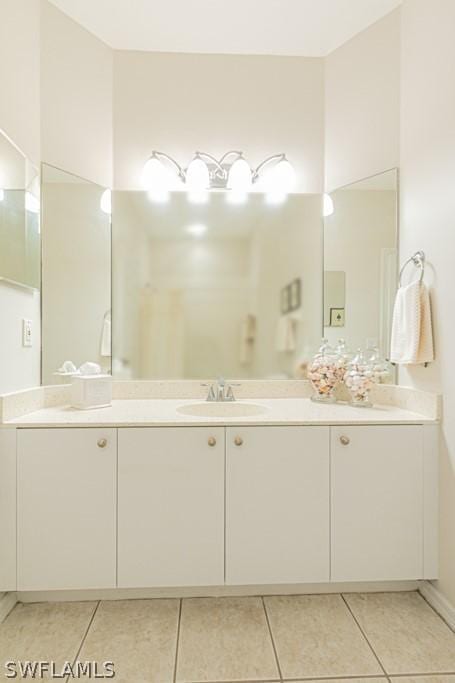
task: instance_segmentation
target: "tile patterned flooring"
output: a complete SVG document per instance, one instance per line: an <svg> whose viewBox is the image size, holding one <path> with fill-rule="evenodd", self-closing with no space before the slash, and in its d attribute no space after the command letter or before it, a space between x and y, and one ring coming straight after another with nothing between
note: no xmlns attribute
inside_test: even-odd
<svg viewBox="0 0 455 683"><path fill-rule="evenodd" d="M13 660L55 661L60 668L65 661L111 661L115 663L115 683L233 683L241 681L327 681L365 683L455 683L455 635L417 592L328 595L135 600L68 603L18 604L0 627L0 680L7 680L3 662Z"/></svg>

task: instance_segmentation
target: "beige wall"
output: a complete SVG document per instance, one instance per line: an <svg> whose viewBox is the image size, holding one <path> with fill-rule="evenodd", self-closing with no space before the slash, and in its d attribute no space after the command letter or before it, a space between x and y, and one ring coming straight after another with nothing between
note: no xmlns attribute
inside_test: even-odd
<svg viewBox="0 0 455 683"><path fill-rule="evenodd" d="M112 76L113 54L112 50L45 0L41 0L41 144L43 161L102 185L110 187L112 178Z"/></svg>
<svg viewBox="0 0 455 683"><path fill-rule="evenodd" d="M333 52L325 59L325 165L326 187L328 191L399 165L399 74L400 52L400 9L389 14Z"/></svg>
<svg viewBox="0 0 455 683"><path fill-rule="evenodd" d="M165 151L174 156L183 166L188 164L197 148L219 156L231 149L243 150L251 163L257 165L269 154L285 151L295 166L301 192L320 192L322 188L323 164L323 60L310 58L168 54L122 51L114 54L114 110L115 188L120 189L139 189L141 172L144 164L153 149Z"/></svg>
<svg viewBox="0 0 455 683"><path fill-rule="evenodd" d="M2 0L0 28L0 82L1 86L0 109L0 126L21 149L34 164L38 164L40 159L40 82L39 63L40 9L39 0ZM0 281L0 309L1 323L0 346L0 394L38 385L40 378L40 342L39 335L40 301L39 293L13 287ZM32 319L34 335L33 348L22 347L22 318Z"/></svg>
<svg viewBox="0 0 455 683"><path fill-rule="evenodd" d="M402 55L401 136L401 260L405 259L416 250L423 249L427 255L426 280L431 285L436 348L436 361L427 368L419 367L400 371L400 383L443 393L445 415L442 438L441 489L441 553L440 588L450 601L455 604L455 423L455 384L454 341L455 327L452 311L455 305L453 256L455 252L454 222L455 210L455 103L454 77L455 45L453 30L455 23L455 3L451 0L405 0L402 9Z"/></svg>

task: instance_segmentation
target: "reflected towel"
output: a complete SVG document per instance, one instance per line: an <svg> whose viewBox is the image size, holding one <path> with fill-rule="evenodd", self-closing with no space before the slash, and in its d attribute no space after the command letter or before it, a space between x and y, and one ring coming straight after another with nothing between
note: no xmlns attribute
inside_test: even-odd
<svg viewBox="0 0 455 683"><path fill-rule="evenodd" d="M111 322L110 318L106 315L103 322L100 350L100 355L103 357L111 357Z"/></svg>
<svg viewBox="0 0 455 683"><path fill-rule="evenodd" d="M428 290L425 284L418 281L398 289L394 307L391 340L391 362L398 364L420 364L434 361L434 354L430 299Z"/></svg>
<svg viewBox="0 0 455 683"><path fill-rule="evenodd" d="M293 352L296 348L296 320L289 316L283 316L279 319L276 334L276 350L279 352Z"/></svg>

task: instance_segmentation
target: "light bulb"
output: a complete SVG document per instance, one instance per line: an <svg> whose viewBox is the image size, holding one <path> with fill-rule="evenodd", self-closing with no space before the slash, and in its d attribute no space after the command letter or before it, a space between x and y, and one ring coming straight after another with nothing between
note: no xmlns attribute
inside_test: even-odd
<svg viewBox="0 0 455 683"><path fill-rule="evenodd" d="M112 194L110 189L105 189L101 195L100 204L100 210L106 214L111 215L112 211Z"/></svg>
<svg viewBox="0 0 455 683"><path fill-rule="evenodd" d="M200 157L196 156L190 163L186 172L186 183L187 189L191 192L203 192L209 188L210 182L209 170L206 164Z"/></svg>
<svg viewBox="0 0 455 683"><path fill-rule="evenodd" d="M40 210L40 204L38 199L32 193L27 191L25 194L25 207L27 212L38 214Z"/></svg>
<svg viewBox="0 0 455 683"><path fill-rule="evenodd" d="M252 175L250 167L244 158L238 158L232 165L229 171L227 187L234 192L239 192L244 193L250 190L252 183Z"/></svg>
<svg viewBox="0 0 455 683"><path fill-rule="evenodd" d="M187 198L190 203L195 204L204 204L208 202L209 198L209 192L205 190L194 190L187 192Z"/></svg>
<svg viewBox="0 0 455 683"><path fill-rule="evenodd" d="M170 198L170 192L165 189L155 189L153 190L149 190L147 194L150 201L157 203L166 203Z"/></svg>
<svg viewBox="0 0 455 683"><path fill-rule="evenodd" d="M248 198L248 193L241 191L232 190L226 194L226 199L229 204L242 204L247 202Z"/></svg>
<svg viewBox="0 0 455 683"><path fill-rule="evenodd" d="M195 237L202 237L207 231L207 225L203 224L192 224L186 228L186 232Z"/></svg>
<svg viewBox="0 0 455 683"><path fill-rule="evenodd" d="M323 197L323 217L327 217L333 214L334 212L334 204L332 199L330 195L324 192Z"/></svg>

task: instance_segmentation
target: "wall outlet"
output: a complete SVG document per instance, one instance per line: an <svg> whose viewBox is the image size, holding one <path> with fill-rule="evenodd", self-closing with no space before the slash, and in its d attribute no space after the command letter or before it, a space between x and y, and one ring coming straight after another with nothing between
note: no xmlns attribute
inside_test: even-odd
<svg viewBox="0 0 455 683"><path fill-rule="evenodd" d="M32 321L28 319L22 319L22 343L23 347L30 347L33 345L32 326Z"/></svg>

